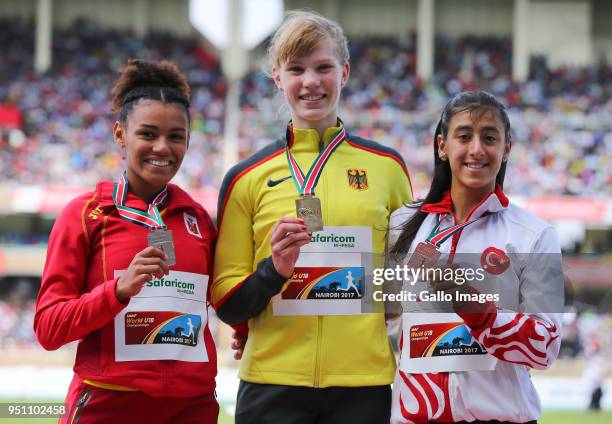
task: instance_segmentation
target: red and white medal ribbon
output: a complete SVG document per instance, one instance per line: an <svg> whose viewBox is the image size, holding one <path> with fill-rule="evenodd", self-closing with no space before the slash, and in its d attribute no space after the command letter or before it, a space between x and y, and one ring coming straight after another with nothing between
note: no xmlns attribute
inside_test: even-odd
<svg viewBox="0 0 612 424"><path fill-rule="evenodd" d="M425 241L437 247L438 248L448 239L461 230L469 225L470 225L487 215L484 215L476 219L466 222L448 227L442 230L438 230L441 224L441 220L444 218L445 214L437 216L437 224L432 230L429 236Z"/></svg>
<svg viewBox="0 0 612 424"><path fill-rule="evenodd" d="M114 184L113 196L113 200L117 208L119 214L124 220L141 225L149 229L165 228L165 227L157 206L165 202L168 195L167 186L162 189L154 198L150 204L148 204L146 212L125 206L128 190L128 182L125 174L122 174L119 182Z"/></svg>
<svg viewBox="0 0 612 424"><path fill-rule="evenodd" d="M325 165L331 156L333 152L342 142L346 137L346 133L343 126L334 136L331 141L319 154L305 177L304 174L290 151L288 142L286 149L286 154L292 177L298 191L301 196L313 196L315 188ZM292 130L290 128L288 132Z"/></svg>

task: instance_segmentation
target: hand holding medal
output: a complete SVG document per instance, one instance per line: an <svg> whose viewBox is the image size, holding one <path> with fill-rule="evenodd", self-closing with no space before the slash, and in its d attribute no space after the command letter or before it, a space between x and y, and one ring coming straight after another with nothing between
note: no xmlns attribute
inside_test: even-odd
<svg viewBox="0 0 612 424"><path fill-rule="evenodd" d="M134 256L126 272L118 281L115 287L115 293L119 301L124 304L128 302L131 297L139 293L146 282L153 278L160 278L165 275L169 275L169 267L166 262L167 256L159 249L150 245Z"/></svg>
<svg viewBox="0 0 612 424"><path fill-rule="evenodd" d="M168 230L163 221L157 206L162 204L166 201L168 194L166 186L156 195L147 207L147 211L143 211L126 206L126 201L128 190L128 181L126 175L122 174L119 183L115 183L113 194L113 200L121 218L127 221L143 226L151 231L147 237L148 245L158 247L166 257L167 265L171 266L175 265L176 261L172 231Z"/></svg>
<svg viewBox="0 0 612 424"><path fill-rule="evenodd" d="M271 248L273 264L277 272L286 278L290 278L293 274L296 262L299 256L301 247L309 243L311 238L311 233L308 231L303 219L292 217L282 217L275 225L272 230L271 241Z"/></svg>
<svg viewBox="0 0 612 424"><path fill-rule="evenodd" d="M115 291L118 299L124 304L132 296L139 293L145 283L154 277L160 278L161 276L169 274L169 267L176 264L172 231L168 230L164 224L157 206L162 204L166 201L168 194L166 186L158 193L147 207L147 211L143 211L126 206L126 201L128 190L128 181L125 174L122 174L119 182L114 185L113 200L121 218L129 222L143 226L151 231L147 237L148 247L137 254L132 261L125 276L121 278L117 284Z"/></svg>
<svg viewBox="0 0 612 424"><path fill-rule="evenodd" d="M437 215L437 223L429 235L426 240L418 243L407 264L408 268L417 268L422 267L426 269L434 267L441 255L440 248L441 244L466 227L479 220L479 218L461 224L453 225L444 229L440 230L441 222L444 216ZM445 290L443 287L439 290Z"/></svg>

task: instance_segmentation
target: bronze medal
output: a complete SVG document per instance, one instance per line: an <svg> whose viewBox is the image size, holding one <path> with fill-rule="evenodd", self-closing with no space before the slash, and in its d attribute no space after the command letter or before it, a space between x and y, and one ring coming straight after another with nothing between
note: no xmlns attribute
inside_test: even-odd
<svg viewBox="0 0 612 424"><path fill-rule="evenodd" d="M166 262L167 266L172 266L176 264L176 260L173 239L173 235L172 231L166 229L160 228L151 231L148 235L148 245L157 247L161 250L166 254L168 258Z"/></svg>
<svg viewBox="0 0 612 424"><path fill-rule="evenodd" d="M441 255L441 253L434 244L427 242L420 242L416 247L415 251L413 252L407 265L410 268L418 268L422 266L428 268L434 266Z"/></svg>
<svg viewBox="0 0 612 424"><path fill-rule="evenodd" d="M305 196L300 198L296 199L296 211L297 217L303 219L309 233L323 230L322 212L320 199L314 196Z"/></svg>

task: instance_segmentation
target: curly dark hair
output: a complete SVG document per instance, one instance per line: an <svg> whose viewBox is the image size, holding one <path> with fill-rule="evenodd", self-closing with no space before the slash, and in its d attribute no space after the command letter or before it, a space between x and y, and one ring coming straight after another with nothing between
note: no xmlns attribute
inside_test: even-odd
<svg viewBox="0 0 612 424"><path fill-rule="evenodd" d="M158 62L130 59L120 72L120 77L112 89L112 111L119 114L119 121L125 124L129 113L140 99L150 99L157 100L167 103L175 103L183 106L190 121L190 115L189 111L191 90L186 77L174 62L163 60Z"/></svg>

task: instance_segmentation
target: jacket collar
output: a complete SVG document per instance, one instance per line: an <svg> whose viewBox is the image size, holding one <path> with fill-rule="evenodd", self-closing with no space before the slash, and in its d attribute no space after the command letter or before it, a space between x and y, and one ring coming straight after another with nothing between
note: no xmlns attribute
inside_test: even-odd
<svg viewBox="0 0 612 424"><path fill-rule="evenodd" d="M165 206L168 211L195 204L191 196L179 187L173 184L168 184L168 199ZM97 196L100 200L99 204L101 207L114 206L113 198L112 197L114 186L114 182L106 181L97 182L96 188ZM147 210L147 205L143 200L133 194L128 192L126 200L126 206L140 210Z"/></svg>
<svg viewBox="0 0 612 424"><path fill-rule="evenodd" d="M477 218L486 213L495 213L507 208L510 203L501 186L497 185L495 191L491 192L486 196L476 205L472 209L468 215L466 221L472 218ZM453 214L451 194L449 189L444 195L440 201L436 203L426 204L422 205L420 210L427 213L440 214Z"/></svg>
<svg viewBox="0 0 612 424"><path fill-rule="evenodd" d="M338 118L338 126L328 128L324 131L323 140L321 140L318 133L315 129L299 128L294 128L291 122L287 125L286 138L292 153L303 152L314 152L319 153L332 139L335 134L344 126L342 121Z"/></svg>

